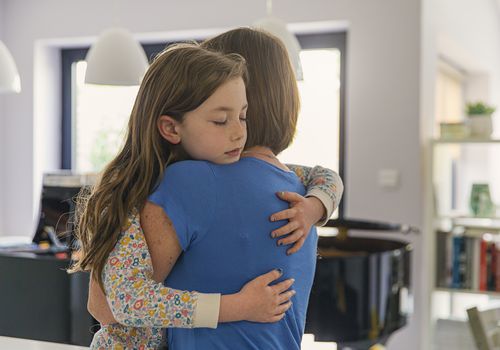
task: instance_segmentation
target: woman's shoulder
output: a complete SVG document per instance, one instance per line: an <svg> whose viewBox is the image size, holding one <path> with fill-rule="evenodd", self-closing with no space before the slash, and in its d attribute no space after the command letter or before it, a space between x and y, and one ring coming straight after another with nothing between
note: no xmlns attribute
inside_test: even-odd
<svg viewBox="0 0 500 350"><path fill-rule="evenodd" d="M207 161L197 160L183 160L185 161L180 161L168 166L166 169L166 174L181 174L186 175L193 172L197 173L202 172L211 171L211 163Z"/></svg>
<svg viewBox="0 0 500 350"><path fill-rule="evenodd" d="M209 185L213 183L214 173L210 162L202 161L186 160L188 161L180 161L168 166L159 184L158 189L170 188L169 192L173 188L181 188L188 185L191 188Z"/></svg>

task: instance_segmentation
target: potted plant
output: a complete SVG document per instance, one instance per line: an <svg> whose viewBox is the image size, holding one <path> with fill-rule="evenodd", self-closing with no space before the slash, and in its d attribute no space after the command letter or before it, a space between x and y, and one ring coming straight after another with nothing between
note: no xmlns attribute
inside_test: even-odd
<svg viewBox="0 0 500 350"><path fill-rule="evenodd" d="M490 137L492 133L493 129L492 124L492 117L491 115L495 112L496 108L485 103L480 101L472 103L468 103L466 106L466 112L469 118L469 123L471 136L476 137Z"/></svg>

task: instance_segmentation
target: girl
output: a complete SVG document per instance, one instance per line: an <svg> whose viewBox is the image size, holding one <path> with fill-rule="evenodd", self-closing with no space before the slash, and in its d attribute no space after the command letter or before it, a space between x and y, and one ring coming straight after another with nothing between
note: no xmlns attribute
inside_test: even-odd
<svg viewBox="0 0 500 350"><path fill-rule="evenodd" d="M82 244L83 257L74 270L92 268L93 276L101 284L103 275L105 290L117 319L127 325L135 325L142 328L124 327L116 325L105 326L96 336L92 346L108 348L120 344L129 348L154 348L158 346L159 328L146 328L140 326L171 327L214 327L216 323L246 319L261 322L270 322L279 320L290 306L288 299L293 295L293 291L287 291L293 281L287 280L269 288L269 284L281 274L273 271L250 282L239 293L223 296L172 290L155 283L150 259L139 224L138 213L131 216L128 224L122 224L120 217L124 217L136 207L141 208L145 198L156 184L168 160L173 161L181 159L188 153L192 155L198 151L194 149L181 149L180 145L170 146L162 137L162 130L168 129L176 118L185 120L185 135L201 126L199 109L222 93L221 101L240 101L239 105L232 105L237 117L230 123L243 123L246 102L242 78L244 69L241 58L211 53L191 45L180 45L168 49L155 60L145 77L132 112L127 140L121 152L107 168L91 196L83 200L84 210L77 231ZM236 135L234 143L237 147L227 150L211 160L210 142L220 139L219 135L210 139L198 156L220 163L235 162L238 158L246 137ZM214 113L228 108L227 103L219 103L204 122L220 127L221 122L211 118ZM109 232L107 235L94 235L93 232ZM120 292L132 288L132 293ZM90 291L97 289L94 282ZM233 89L240 94L232 94ZM105 213L117 213L112 216Z"/></svg>

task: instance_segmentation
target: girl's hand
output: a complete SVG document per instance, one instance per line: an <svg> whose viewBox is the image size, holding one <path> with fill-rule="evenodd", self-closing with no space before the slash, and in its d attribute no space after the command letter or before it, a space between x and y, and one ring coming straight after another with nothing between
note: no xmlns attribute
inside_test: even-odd
<svg viewBox="0 0 500 350"><path fill-rule="evenodd" d="M262 323L276 322L280 320L284 317L286 311L291 307L292 303L290 300L295 294L295 290L289 290L295 279L288 279L274 285L270 286L271 283L281 277L283 271L276 269L272 271L257 277L245 285L238 293L229 295L223 295L221 299L219 318L219 322L230 322L243 320Z"/></svg>
<svg viewBox="0 0 500 350"><path fill-rule="evenodd" d="M292 247L286 251L288 255L295 253L302 247L310 231L311 227L315 224L326 214L326 210L320 200L315 197L304 197L299 194L292 192L278 192L277 196L281 199L290 203L290 208L271 215L270 220L272 221L289 220L288 224L285 225L271 233L272 238L276 238L288 235L288 236L277 241L277 245L286 245L294 243Z"/></svg>

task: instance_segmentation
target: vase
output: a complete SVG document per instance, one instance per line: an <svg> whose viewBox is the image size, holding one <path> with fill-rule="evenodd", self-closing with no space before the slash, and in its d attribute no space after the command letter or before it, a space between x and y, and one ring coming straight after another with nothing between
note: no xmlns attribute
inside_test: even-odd
<svg viewBox="0 0 500 350"><path fill-rule="evenodd" d="M469 204L472 215L476 217L490 217L494 216L495 212L495 206L491 200L490 189L488 184L480 183L476 183L472 185Z"/></svg>
<svg viewBox="0 0 500 350"><path fill-rule="evenodd" d="M470 133L472 137L476 137L487 138L491 137L493 129L492 123L492 119L491 115L483 115L469 115L469 121Z"/></svg>

